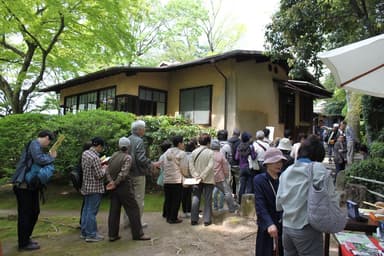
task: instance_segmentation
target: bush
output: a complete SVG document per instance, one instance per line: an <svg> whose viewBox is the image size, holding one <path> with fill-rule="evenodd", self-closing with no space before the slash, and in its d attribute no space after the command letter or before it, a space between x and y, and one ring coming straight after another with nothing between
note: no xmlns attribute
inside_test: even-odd
<svg viewBox="0 0 384 256"><path fill-rule="evenodd" d="M0 160L2 164L0 167L0 181L7 181L14 172L16 164L23 149L29 140L36 138L39 131L43 129L47 129L58 132L65 135L65 139L58 151L58 157L54 164L60 175L66 176L72 168L78 164L81 156L83 145L93 137L99 136L106 140L107 146L103 154L110 155L117 149L118 139L123 136L129 136L132 122L137 119L143 119L147 125L147 131L144 139L148 145L149 155L151 159L156 160L160 157L160 150L159 146L164 140L169 138L174 135L182 135L186 138L194 137L203 132L208 132L212 135L216 132L211 128L205 128L191 124L187 119L163 116L159 117L138 117L129 113L97 110L59 116L53 116L38 114L29 114L13 115L0 119Z"/></svg>
<svg viewBox="0 0 384 256"><path fill-rule="evenodd" d="M384 142L380 142L376 141L372 143L369 148L370 156L373 158L384 158Z"/></svg>
<svg viewBox="0 0 384 256"><path fill-rule="evenodd" d="M43 129L49 129L47 122L52 119L53 121L57 117L47 115L26 113L28 114L17 114L5 117L0 119L0 160L1 164L0 169L0 180L11 176L14 172L16 164L20 156L21 152L28 142L30 140L36 137L39 131Z"/></svg>
<svg viewBox="0 0 384 256"><path fill-rule="evenodd" d="M360 180L353 179L348 176L354 176L381 181L384 181L384 159L380 158L372 158L365 160L363 160L357 163L354 163L351 167L346 170L347 178L347 183L356 183L364 185L370 190L381 193L383 193L384 190L382 185L377 184L369 182L365 182Z"/></svg>

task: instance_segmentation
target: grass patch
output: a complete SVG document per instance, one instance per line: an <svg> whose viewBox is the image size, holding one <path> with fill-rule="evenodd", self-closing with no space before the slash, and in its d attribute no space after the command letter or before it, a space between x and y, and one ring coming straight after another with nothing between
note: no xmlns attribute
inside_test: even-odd
<svg viewBox="0 0 384 256"><path fill-rule="evenodd" d="M77 192L70 186L67 186L51 184L45 193L46 200L46 204L41 204L41 210L53 210L57 211L62 210L80 210L82 203L82 196ZM5 185L0 187L0 209L16 209L16 199L12 189L11 185ZM163 199L163 193L147 193L145 197L145 203L144 212L158 212L162 211ZM100 210L103 211L108 211L110 202L108 194L105 194L101 203Z"/></svg>
<svg viewBox="0 0 384 256"><path fill-rule="evenodd" d="M76 225L73 224L78 222L78 217L66 216L53 216L51 217L40 217L34 229L34 234L38 234L38 237L49 237L63 234L72 231L76 230ZM10 216L6 217L0 217L0 240L3 240L17 237L17 216Z"/></svg>

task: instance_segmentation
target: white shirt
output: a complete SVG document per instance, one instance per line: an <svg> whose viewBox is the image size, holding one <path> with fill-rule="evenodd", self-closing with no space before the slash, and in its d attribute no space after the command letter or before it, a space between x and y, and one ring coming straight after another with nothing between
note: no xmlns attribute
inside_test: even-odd
<svg viewBox="0 0 384 256"><path fill-rule="evenodd" d="M253 146L257 155L257 161L264 161L265 152L270 146L269 144L261 140L257 140L253 142Z"/></svg>

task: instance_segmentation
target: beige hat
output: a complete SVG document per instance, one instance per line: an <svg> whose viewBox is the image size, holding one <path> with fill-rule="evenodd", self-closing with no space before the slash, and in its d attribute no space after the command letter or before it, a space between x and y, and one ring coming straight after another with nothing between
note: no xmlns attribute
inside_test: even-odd
<svg viewBox="0 0 384 256"><path fill-rule="evenodd" d="M280 139L280 140L277 148L281 150L285 150L290 151L292 150L292 146L291 141L287 138L284 138Z"/></svg>
<svg viewBox="0 0 384 256"><path fill-rule="evenodd" d="M131 143L130 142L129 138L125 137L123 137L119 139L119 148L125 148L123 147L128 148L129 148Z"/></svg>
<svg viewBox="0 0 384 256"><path fill-rule="evenodd" d="M278 148L271 147L267 149L264 156L264 160L263 164L265 165L266 164L275 163L281 160L287 160L286 157L284 157L282 153Z"/></svg>

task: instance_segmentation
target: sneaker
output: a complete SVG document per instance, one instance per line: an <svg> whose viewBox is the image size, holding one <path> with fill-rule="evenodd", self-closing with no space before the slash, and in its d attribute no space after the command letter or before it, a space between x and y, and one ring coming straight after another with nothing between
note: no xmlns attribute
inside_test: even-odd
<svg viewBox="0 0 384 256"><path fill-rule="evenodd" d="M148 224L146 223L142 223L142 228L147 228L148 226Z"/></svg>
<svg viewBox="0 0 384 256"><path fill-rule="evenodd" d="M98 234L94 237L89 237L85 238L85 241L88 242L98 242L104 240L104 236Z"/></svg>
<svg viewBox="0 0 384 256"><path fill-rule="evenodd" d="M80 234L80 239L86 239L86 236L82 234Z"/></svg>

